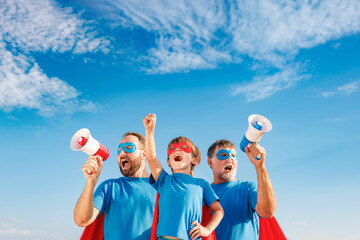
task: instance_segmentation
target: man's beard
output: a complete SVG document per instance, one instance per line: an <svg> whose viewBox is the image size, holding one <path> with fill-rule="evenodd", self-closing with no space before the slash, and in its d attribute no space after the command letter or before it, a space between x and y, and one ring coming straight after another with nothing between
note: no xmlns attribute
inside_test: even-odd
<svg viewBox="0 0 360 240"><path fill-rule="evenodd" d="M130 177L134 175L139 169L141 165L141 156L138 157L132 160L130 160L130 158L126 156L125 156L121 158L120 161L125 158L126 159L129 161L130 167L130 168L124 171L122 168L122 165L120 164L120 170L122 174L126 177Z"/></svg>
<svg viewBox="0 0 360 240"><path fill-rule="evenodd" d="M235 175L232 173L225 173L221 172L218 176L219 178L226 182L233 180L233 179Z"/></svg>

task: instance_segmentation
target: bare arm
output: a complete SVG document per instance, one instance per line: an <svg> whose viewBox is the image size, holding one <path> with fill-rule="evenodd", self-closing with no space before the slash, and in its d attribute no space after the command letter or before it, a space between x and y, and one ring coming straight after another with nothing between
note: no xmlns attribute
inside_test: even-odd
<svg viewBox="0 0 360 240"><path fill-rule="evenodd" d="M217 226L218 226L222 219L224 215L224 212L222 207L219 202L220 201L216 201L210 205L210 207L213 213L212 217L210 221L206 227L208 230L209 228L210 233L214 231Z"/></svg>
<svg viewBox="0 0 360 240"><path fill-rule="evenodd" d="M87 162L83 165L82 170L87 180L85 187L75 207L74 212L74 220L77 225L81 227L84 227L90 224L95 220L99 213L98 209L94 207L94 193L96 184L102 168L102 161L101 157L97 156L90 156ZM87 170L91 170L92 174L88 173Z"/></svg>
<svg viewBox="0 0 360 240"><path fill-rule="evenodd" d="M264 148L257 143L253 143L250 147L245 149L248 156L250 160L255 166L257 175L258 183L257 204L255 209L259 216L266 218L270 218L274 216L276 209L276 199L274 191L269 177L266 169L265 164L266 152ZM257 154L261 154L261 158L262 159L258 160L253 157L259 155Z"/></svg>
<svg viewBox="0 0 360 240"><path fill-rule="evenodd" d="M206 237L210 235L220 223L224 215L224 212L222 207L219 202L220 201L216 201L210 205L210 207L213 212L213 214L209 222L206 227L203 226L196 221L195 221L191 224L196 226L190 230L189 234L191 237L191 239L196 239L201 236Z"/></svg>
<svg viewBox="0 0 360 240"><path fill-rule="evenodd" d="M146 154L149 166L153 177L155 181L157 180L162 170L163 169L161 164L156 155L156 149L154 135L156 120L156 115L154 114L148 114L143 120L146 135L145 136L145 146Z"/></svg>

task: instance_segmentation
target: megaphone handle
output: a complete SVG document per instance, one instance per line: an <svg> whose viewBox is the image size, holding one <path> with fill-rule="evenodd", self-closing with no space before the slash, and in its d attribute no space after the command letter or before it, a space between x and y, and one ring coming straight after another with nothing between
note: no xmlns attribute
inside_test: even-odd
<svg viewBox="0 0 360 240"><path fill-rule="evenodd" d="M92 172L91 171L87 169L87 171L90 175L94 173ZM99 155L95 153L93 156L100 156L103 161L103 158Z"/></svg>
<svg viewBox="0 0 360 240"><path fill-rule="evenodd" d="M253 158L257 159L255 160L261 160L261 154L259 154Z"/></svg>

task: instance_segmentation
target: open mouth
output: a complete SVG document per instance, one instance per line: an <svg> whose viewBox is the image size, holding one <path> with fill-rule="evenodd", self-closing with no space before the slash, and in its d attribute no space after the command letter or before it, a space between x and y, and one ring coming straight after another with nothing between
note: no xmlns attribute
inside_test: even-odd
<svg viewBox="0 0 360 240"><path fill-rule="evenodd" d="M224 169L225 171L226 172L231 172L233 168L233 166L231 165L227 165L227 167L226 165Z"/></svg>
<svg viewBox="0 0 360 240"><path fill-rule="evenodd" d="M130 162L126 159L122 159L121 164L122 168L124 169L128 169L130 166Z"/></svg>
<svg viewBox="0 0 360 240"><path fill-rule="evenodd" d="M177 155L174 156L174 160L177 161L177 162L182 160L183 159L182 156L177 154Z"/></svg>

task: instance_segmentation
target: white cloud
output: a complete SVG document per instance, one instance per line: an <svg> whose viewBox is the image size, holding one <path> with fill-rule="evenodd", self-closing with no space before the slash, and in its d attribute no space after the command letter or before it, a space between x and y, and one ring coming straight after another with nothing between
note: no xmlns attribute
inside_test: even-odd
<svg viewBox="0 0 360 240"><path fill-rule="evenodd" d="M335 96L336 94L345 95L349 95L359 91L360 87L360 81L352 81L352 82L344 84L343 85L338 87L336 90L330 91L322 92L322 96L325 98L327 98Z"/></svg>
<svg viewBox="0 0 360 240"><path fill-rule="evenodd" d="M37 111L41 116L50 117L69 114L80 111L93 111L97 108L91 101L80 99L80 92L65 82L55 77L48 77L30 54L37 52L46 53L50 51L58 53L70 52L77 54L96 52L108 53L110 41L103 37L97 37L98 33L92 25L84 20L70 8L61 8L54 0L36 0L32 1L22 0L4 0L0 5L0 53L2 57L0 61L0 109L7 112L11 111L17 108L26 108Z"/></svg>
<svg viewBox="0 0 360 240"><path fill-rule="evenodd" d="M355 33L360 31L360 2L356 0L310 1L303 0L295 1L278 1L268 0L248 1L244 0L224 2L206 0L192 1L150 0L145 2L140 0L126 1L102 0L93 3L97 9L106 12L105 16L112 19L122 26L129 27L140 27L150 32L156 32L156 46L149 51L151 57L156 57L157 61L152 70L163 72L167 70L171 72L178 69L168 65L168 56L177 54L184 56L188 53L189 57L181 57L178 70L192 69L196 63L202 69L206 63L210 66L226 61L232 61L240 56L248 56L255 60L259 60L280 68L296 55L299 49L310 48L334 39ZM202 60L194 62L190 61L194 54ZM208 55L209 50L219 54ZM162 64L166 65L163 69Z"/></svg>
<svg viewBox="0 0 360 240"><path fill-rule="evenodd" d="M29 52L47 52L45 51L60 52L73 51L77 53L93 52L102 51L107 52L110 41L102 37L96 38L97 33L93 27L88 26L87 22L81 19L79 15L72 12L72 8L61 8L54 0L35 0L31 1L23 0L6 0L1 4L0 11L0 21L1 27L0 31L2 38L14 47L20 48L22 51Z"/></svg>
<svg viewBox="0 0 360 240"><path fill-rule="evenodd" d="M238 63L245 57L253 60L255 69L259 66L263 66L278 69L280 73L270 76L259 76L254 78L252 84L247 87L254 86L264 77L265 84L273 82L267 91L263 92L261 96L269 96L278 91L292 85L303 78L292 74L296 79L292 81L284 80L289 74L289 68L294 65L290 63L301 49L308 49L342 37L360 32L360 1L356 0L311 1L307 0L288 1L262 0L251 1L245 0L232 1L200 0L194 1L150 0L146 1L138 0L126 1L116 0L97 0L90 3L98 10L104 12L104 16L112 20L116 24L126 27L140 27L155 34L155 46L148 50L148 58L141 58L141 60L147 59L150 64L146 71L150 73L163 73L188 71L194 69L212 69L223 63ZM263 97L248 96L248 99L260 99ZM293 68L292 72L298 71Z"/></svg>
<svg viewBox="0 0 360 240"><path fill-rule="evenodd" d="M331 91L326 91L328 92L323 92L322 95L324 98L328 98L334 96L335 94L335 92Z"/></svg>
<svg viewBox="0 0 360 240"><path fill-rule="evenodd" d="M55 78L50 78L46 76L36 63L29 58L21 54L16 56L5 48L3 43L0 43L0 53L2 57L0 64L0 109L6 112L12 111L16 108L26 108L36 110L41 116L48 117L53 117L57 115L66 115L81 111L94 111L96 108L95 104L87 100L82 100L78 98L80 94L77 90L72 87L65 82Z"/></svg>
<svg viewBox="0 0 360 240"><path fill-rule="evenodd" d="M248 102L259 100L266 98L279 91L295 86L298 81L309 78L310 75L301 73L298 66L291 66L284 69L272 75L268 75L258 76L254 77L253 81L249 83L243 83L233 86L232 93L234 95L239 94L243 94Z"/></svg>
<svg viewBox="0 0 360 240"><path fill-rule="evenodd" d="M23 222L22 221L22 220L14 218L12 218L7 221L8 222L1 221L0 224L0 236L5 237L15 237L13 236L19 237L23 237L31 235L33 233L29 230L25 229L21 229L21 227L19 227L19 223Z"/></svg>
<svg viewBox="0 0 360 240"><path fill-rule="evenodd" d="M353 82L345 84L337 88L338 91L343 94L348 95L358 91L359 89L360 81L353 81Z"/></svg>

